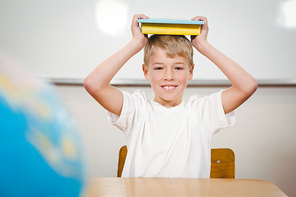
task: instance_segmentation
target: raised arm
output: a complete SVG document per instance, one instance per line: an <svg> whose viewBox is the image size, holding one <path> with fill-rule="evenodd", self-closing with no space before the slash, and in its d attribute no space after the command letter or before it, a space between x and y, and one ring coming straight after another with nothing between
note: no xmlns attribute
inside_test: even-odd
<svg viewBox="0 0 296 197"><path fill-rule="evenodd" d="M128 60L142 49L145 45L148 39L142 34L137 20L141 18L148 18L147 16L140 14L138 15L134 15L131 27L133 38L126 46L110 57L98 66L85 78L84 82L84 86L88 93L107 110L117 115L120 115L122 107L123 101L123 97L122 92L118 89L110 85L111 80L120 69Z"/></svg>
<svg viewBox="0 0 296 197"><path fill-rule="evenodd" d="M204 25L203 25L201 30L201 34L192 39L192 43L195 48L202 54L214 63L225 75L229 80L231 82L232 86L224 91L223 90L222 97L222 103L224 110L225 114L226 114L234 110L247 100L257 89L258 85L256 81L251 75L235 62L219 51L210 44L209 44L207 40L208 30L209 30L208 25L207 18L198 16L191 20L199 20L204 21Z"/></svg>

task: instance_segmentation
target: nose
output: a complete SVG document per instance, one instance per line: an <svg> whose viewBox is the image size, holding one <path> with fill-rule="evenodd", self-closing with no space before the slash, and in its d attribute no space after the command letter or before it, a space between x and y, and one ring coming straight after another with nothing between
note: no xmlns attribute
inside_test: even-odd
<svg viewBox="0 0 296 197"><path fill-rule="evenodd" d="M174 79L174 72L172 70L168 69L167 69L164 76L164 80L169 81L173 81Z"/></svg>

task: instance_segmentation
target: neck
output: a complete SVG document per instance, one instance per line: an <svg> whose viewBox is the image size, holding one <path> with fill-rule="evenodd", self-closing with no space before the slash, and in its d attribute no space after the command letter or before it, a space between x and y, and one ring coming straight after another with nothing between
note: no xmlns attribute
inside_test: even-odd
<svg viewBox="0 0 296 197"><path fill-rule="evenodd" d="M171 108L177 106L181 104L183 100L182 99L177 101L173 100L175 101L168 101L161 99L157 99L155 97L153 101L158 103L166 108Z"/></svg>

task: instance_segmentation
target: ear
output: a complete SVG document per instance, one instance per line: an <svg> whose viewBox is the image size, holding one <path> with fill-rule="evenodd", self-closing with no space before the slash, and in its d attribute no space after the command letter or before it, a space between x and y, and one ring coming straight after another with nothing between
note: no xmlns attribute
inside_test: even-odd
<svg viewBox="0 0 296 197"><path fill-rule="evenodd" d="M194 65L192 65L189 69L189 73L188 80L192 80L193 76Z"/></svg>
<svg viewBox="0 0 296 197"><path fill-rule="evenodd" d="M142 64L142 68L144 75L145 79L148 80L149 80L148 69L148 67L144 64Z"/></svg>

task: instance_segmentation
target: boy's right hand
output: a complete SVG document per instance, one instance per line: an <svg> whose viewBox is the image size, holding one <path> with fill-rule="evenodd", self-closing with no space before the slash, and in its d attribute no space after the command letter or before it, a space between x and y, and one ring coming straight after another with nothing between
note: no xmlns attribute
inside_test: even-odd
<svg viewBox="0 0 296 197"><path fill-rule="evenodd" d="M138 19L148 19L149 17L143 14L135 14L133 17L132 21L131 28L133 39L133 40L138 41L140 45L139 47L142 49L144 47L148 40L147 35L142 34L141 29L138 22Z"/></svg>

